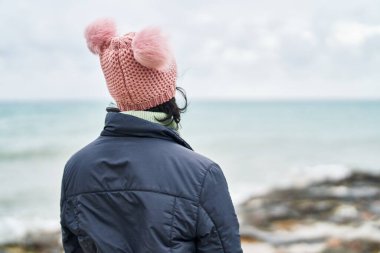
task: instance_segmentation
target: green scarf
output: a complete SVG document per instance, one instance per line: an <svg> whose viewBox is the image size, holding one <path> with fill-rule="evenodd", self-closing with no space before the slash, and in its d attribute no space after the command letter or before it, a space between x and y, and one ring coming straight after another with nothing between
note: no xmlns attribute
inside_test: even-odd
<svg viewBox="0 0 380 253"><path fill-rule="evenodd" d="M135 111L131 110L133 111L121 111L121 113L122 113L134 116L151 122L160 124L172 129L178 132L179 128L178 124L177 123L173 121L169 124L170 120L163 122L158 121L157 119L164 119L166 116L166 114L162 112L141 111Z"/></svg>

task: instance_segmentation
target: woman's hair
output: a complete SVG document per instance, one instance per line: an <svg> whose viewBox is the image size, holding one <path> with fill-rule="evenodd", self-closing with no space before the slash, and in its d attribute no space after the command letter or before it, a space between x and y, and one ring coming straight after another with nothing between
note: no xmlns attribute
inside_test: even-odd
<svg viewBox="0 0 380 253"><path fill-rule="evenodd" d="M187 108L188 104L186 94L184 89L180 87L176 87L176 89L182 96L184 100L184 105L183 107L179 107L176 101L176 98L174 97L168 101L156 106L148 109L145 111L160 112L166 113L166 117L162 119L155 119L161 122L165 122L165 125L170 125L173 121L178 124L180 122L181 118L181 113L185 112Z"/></svg>

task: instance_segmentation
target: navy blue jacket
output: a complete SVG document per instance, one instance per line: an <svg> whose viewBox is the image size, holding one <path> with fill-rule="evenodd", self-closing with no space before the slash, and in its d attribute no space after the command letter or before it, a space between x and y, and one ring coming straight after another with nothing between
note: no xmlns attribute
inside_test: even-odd
<svg viewBox="0 0 380 253"><path fill-rule="evenodd" d="M190 146L174 131L164 126L135 117L117 112L107 112L104 130L98 138L73 155L66 164L62 181L61 216L62 241L66 253L82 252L91 253L143 253L147 252L158 253L189 253L193 252L206 253L234 253L243 252L240 245L239 226L223 172L217 164L192 150Z"/></svg>

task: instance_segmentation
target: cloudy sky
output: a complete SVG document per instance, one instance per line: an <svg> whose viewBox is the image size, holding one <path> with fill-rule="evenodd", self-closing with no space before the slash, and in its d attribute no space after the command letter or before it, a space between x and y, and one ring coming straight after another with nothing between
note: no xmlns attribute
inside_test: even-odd
<svg viewBox="0 0 380 253"><path fill-rule="evenodd" d="M195 98L264 99L380 99L380 1L368 0L262 0L210 1L138 0L133 1L119 0L67 0L63 1L41 0L0 0L0 99L96 99L109 97L97 57L87 50L83 36L83 30L88 23L99 17L113 17L118 25L120 33L138 30L148 25L158 25L170 35L170 40L177 59L179 70L178 85L184 87L190 96Z"/></svg>

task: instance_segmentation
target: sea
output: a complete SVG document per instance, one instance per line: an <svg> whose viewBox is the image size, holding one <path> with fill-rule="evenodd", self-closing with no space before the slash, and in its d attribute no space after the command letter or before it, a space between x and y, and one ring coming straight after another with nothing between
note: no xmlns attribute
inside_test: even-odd
<svg viewBox="0 0 380 253"><path fill-rule="evenodd" d="M210 158L220 165L227 179L231 196L236 206L251 195L260 194L270 189L305 184L311 181L327 178L339 178L355 170L380 173L380 101L214 101L192 100L182 117L180 135L198 152ZM27 234L37 230L59 230L59 204L61 181L64 165L71 155L91 141L98 137L103 127L106 113L105 109L111 101L68 101L2 101L0 105L0 243L15 241Z"/></svg>

